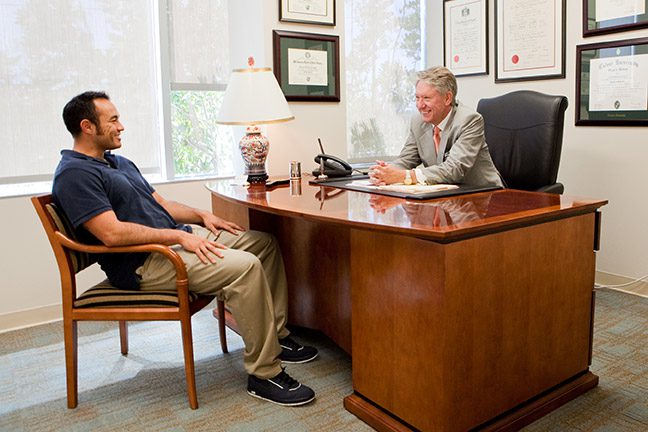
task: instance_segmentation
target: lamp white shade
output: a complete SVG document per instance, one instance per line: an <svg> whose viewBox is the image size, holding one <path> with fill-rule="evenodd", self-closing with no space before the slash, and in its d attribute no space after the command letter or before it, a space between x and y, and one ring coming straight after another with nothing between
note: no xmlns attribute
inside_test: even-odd
<svg viewBox="0 0 648 432"><path fill-rule="evenodd" d="M234 69L227 87L222 105L216 121L221 124L238 125L264 124L287 121L294 119L293 115L275 77L270 68Z"/></svg>

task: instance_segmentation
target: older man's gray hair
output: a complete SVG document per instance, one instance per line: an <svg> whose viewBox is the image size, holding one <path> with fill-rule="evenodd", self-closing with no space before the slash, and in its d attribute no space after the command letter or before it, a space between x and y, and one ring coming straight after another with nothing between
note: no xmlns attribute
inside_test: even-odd
<svg viewBox="0 0 648 432"><path fill-rule="evenodd" d="M451 92L453 96L452 103L456 103L455 99L457 94L457 82L453 73L445 67L439 66L435 66L419 72L417 73L418 81L422 81L434 87L444 96L447 92Z"/></svg>

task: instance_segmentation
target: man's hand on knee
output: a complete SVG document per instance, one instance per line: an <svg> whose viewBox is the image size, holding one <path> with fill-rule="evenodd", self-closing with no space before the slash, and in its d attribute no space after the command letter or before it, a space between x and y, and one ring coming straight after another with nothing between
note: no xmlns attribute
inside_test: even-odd
<svg viewBox="0 0 648 432"><path fill-rule="evenodd" d="M203 225L209 230L216 235L218 235L219 231L224 230L236 235L240 232L245 230L242 227L232 222L223 219L213 214L209 213L205 213L203 216Z"/></svg>
<svg viewBox="0 0 648 432"><path fill-rule="evenodd" d="M180 245L186 250L195 253L204 264L216 263L216 257L223 258L223 254L219 251L222 249L227 249L227 247L219 243L205 239L190 233L186 233L181 237Z"/></svg>

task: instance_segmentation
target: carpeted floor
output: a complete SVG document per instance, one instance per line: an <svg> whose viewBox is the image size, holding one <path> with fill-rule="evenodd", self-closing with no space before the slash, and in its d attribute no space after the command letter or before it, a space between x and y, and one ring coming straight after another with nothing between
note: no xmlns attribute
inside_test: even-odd
<svg viewBox="0 0 648 432"><path fill-rule="evenodd" d="M305 407L285 408L251 398L245 392L246 375L242 365L242 342L236 334L228 333L229 355L220 354L216 325L208 309L195 316L193 321L197 382L200 407L196 412L188 408L178 323L135 323L130 325L130 353L126 358L120 355L116 325L111 323L84 323L80 324L79 363L79 406L73 410L66 409L64 360L61 323L56 323L0 334L0 431L339 431L367 431L372 430L342 407L342 398L351 392L350 358L327 339L314 332L299 332L299 338L320 347L321 357L309 364L288 366L288 372L314 388L317 393L317 401ZM593 372L601 377L598 387L532 424L524 431L648 431L648 299L608 290L599 290L597 294Z"/></svg>

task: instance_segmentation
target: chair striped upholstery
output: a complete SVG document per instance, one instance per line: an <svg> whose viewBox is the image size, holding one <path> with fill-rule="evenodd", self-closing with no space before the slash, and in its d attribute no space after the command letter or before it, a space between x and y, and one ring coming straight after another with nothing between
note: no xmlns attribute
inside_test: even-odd
<svg viewBox="0 0 648 432"><path fill-rule="evenodd" d="M83 293L74 301L74 308L105 307L179 307L177 292L174 290L153 290L149 291L135 290L124 290L116 288L110 284L108 280L104 280ZM195 301L198 297L196 293L189 291L189 302Z"/></svg>
<svg viewBox="0 0 648 432"><path fill-rule="evenodd" d="M153 291L125 290L115 287L106 279L83 293L74 301L74 308L93 308L126 307L134 308L143 307L180 307L176 290L157 290ZM51 203L46 206L47 210L53 219L59 231L72 240L78 241L74 229L65 215L59 211L55 204ZM96 262L92 254L65 249L71 259L75 274ZM189 296L190 303L197 299L198 295L190 291Z"/></svg>

